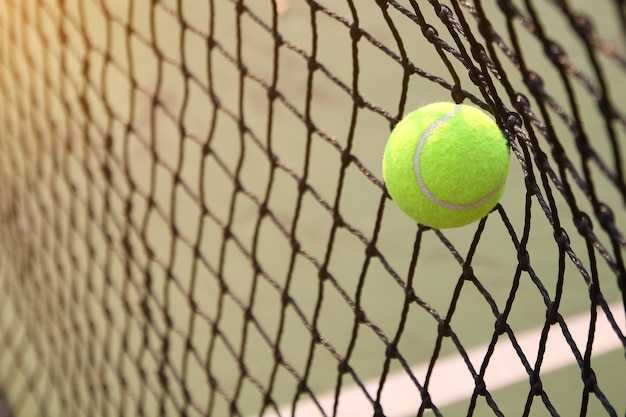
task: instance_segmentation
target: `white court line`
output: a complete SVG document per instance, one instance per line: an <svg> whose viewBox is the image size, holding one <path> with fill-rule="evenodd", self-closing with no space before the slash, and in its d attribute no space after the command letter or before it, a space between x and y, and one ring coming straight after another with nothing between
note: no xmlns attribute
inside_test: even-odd
<svg viewBox="0 0 626 417"><path fill-rule="evenodd" d="M454 356L444 357L436 362L428 389L434 404L440 408L470 397L475 386L473 379L463 359L458 354ZM484 380L489 391L493 391L528 379L528 375L510 341L506 335L501 335L499 339L486 371ZM385 383L381 398L381 404L386 417L404 417L415 413L422 401L416 386L403 370L389 375ZM541 370L542 374L574 364L576 360L563 335L560 325L556 324L550 329ZM368 416L374 414L372 405L358 386L351 386L342 389L339 399L337 417ZM598 309L595 336L593 346L593 357L622 347L620 340L607 320L603 311ZM565 318L566 325L581 354L584 354L588 333L590 317L588 312ZM281 407L278 414L274 411L268 409L262 416L269 417L320 417L324 416L313 401L303 396L297 404L295 415L291 416L291 404ZM534 366L542 328L537 328L516 334L517 341L532 367ZM488 346L484 345L466 351L477 373L480 368ZM315 397L327 416L332 415L334 400L334 392L327 392ZM622 333L626 333L623 307L619 302L609 306ZM410 369L420 383L423 383L429 364L423 364ZM376 397L380 379L376 378L365 382L365 388L372 398Z"/></svg>

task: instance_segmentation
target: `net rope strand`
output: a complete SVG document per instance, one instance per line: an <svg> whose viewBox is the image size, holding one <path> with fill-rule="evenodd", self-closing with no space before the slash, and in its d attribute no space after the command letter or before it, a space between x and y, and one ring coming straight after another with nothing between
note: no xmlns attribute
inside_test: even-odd
<svg viewBox="0 0 626 417"><path fill-rule="evenodd" d="M323 416L342 416L349 405L375 417L399 415L388 399L397 375L407 377L405 400L415 405L409 415L452 415L437 389L440 366L455 355L470 380L462 414L531 415L540 408L552 416L565 415L567 407L550 384L551 340L563 339L577 379L575 414L619 416L626 412L614 389L625 381L604 371L596 354L607 337L619 356L611 368L624 369L626 300L624 147L626 111L618 101L621 77L626 77L624 1L604 0L589 10L566 0L500 0L492 5L482 0L342 2L335 4L313 0L269 1L211 0L195 11L187 0L136 2L24 0L0 2L0 294L0 416L60 415L267 416L311 413ZM429 100L427 89L457 103L471 103L493 114L511 145L514 165L521 170L520 211L505 201L468 231L467 243L452 233L392 221L393 207L370 153L387 135L375 123L390 128L417 103ZM494 359L507 341L526 376L515 411L491 382ZM502 273L505 290L494 288L483 260L489 235L500 228L502 256L516 260L514 266ZM486 334L483 356L477 361L463 325L469 296L484 313L474 330ZM528 349L517 320L525 296L539 306L532 316L538 342ZM384 68L389 79L385 98L372 89L371 66ZM436 246L453 272L426 273ZM430 280L450 279L445 303L423 285ZM576 310L588 313L583 341L571 318L573 297L577 297ZM323 110L341 108L342 128L329 124ZM396 321L386 322L372 296L386 301ZM550 267L537 258L541 249L555 254ZM594 13L606 8L615 22L598 21ZM541 230L550 227L553 241L538 241ZM295 158L284 151L286 143L300 147ZM206 124L205 131L190 121L194 113ZM267 55L254 59L251 51L265 47ZM354 189L365 189L354 209ZM425 371L414 368L417 350ZM284 141L289 124L298 134ZM401 247L390 244L390 236L407 244ZM566 38L553 30L560 21ZM346 330L337 335L328 321ZM612 23L618 33L606 37Z"/></svg>

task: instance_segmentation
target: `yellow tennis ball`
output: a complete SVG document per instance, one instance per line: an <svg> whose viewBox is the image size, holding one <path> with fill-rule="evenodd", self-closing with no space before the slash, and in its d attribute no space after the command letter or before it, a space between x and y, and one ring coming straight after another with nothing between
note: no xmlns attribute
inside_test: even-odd
<svg viewBox="0 0 626 417"><path fill-rule="evenodd" d="M509 169L509 146L498 126L490 116L478 108L446 102L440 102L425 106L409 114L396 125L387 142L383 158L383 175L388 192L399 208L419 223L434 228L448 228L464 226L482 218L494 208L503 194Z"/></svg>

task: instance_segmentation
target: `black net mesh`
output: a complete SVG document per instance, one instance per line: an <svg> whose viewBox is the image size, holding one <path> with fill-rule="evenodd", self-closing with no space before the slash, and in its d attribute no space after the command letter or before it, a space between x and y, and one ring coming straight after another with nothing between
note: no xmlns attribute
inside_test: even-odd
<svg viewBox="0 0 626 417"><path fill-rule="evenodd" d="M309 0L4 0L0 2L0 416L421 416L432 415L617 416L626 414L625 308L626 105L625 6L620 0L407 0L403 1ZM387 136L401 115L436 99L472 104L492 113L512 146L512 167L505 197L492 213L474 225L442 232L415 224L387 197L379 165Z"/></svg>

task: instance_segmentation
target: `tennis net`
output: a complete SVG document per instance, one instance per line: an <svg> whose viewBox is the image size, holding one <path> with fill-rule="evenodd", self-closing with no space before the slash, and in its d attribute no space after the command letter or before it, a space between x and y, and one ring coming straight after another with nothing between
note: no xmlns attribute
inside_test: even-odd
<svg viewBox="0 0 626 417"><path fill-rule="evenodd" d="M626 16L624 1L508 0L489 1L155 0L4 0L0 2L0 389L0 416L259 416L592 415L624 416L626 378L625 160ZM399 119L417 106L441 100L469 103L491 113L511 145L512 167L504 199L485 219L461 229L441 231L416 224L399 211L386 192L379 165L387 136Z"/></svg>

